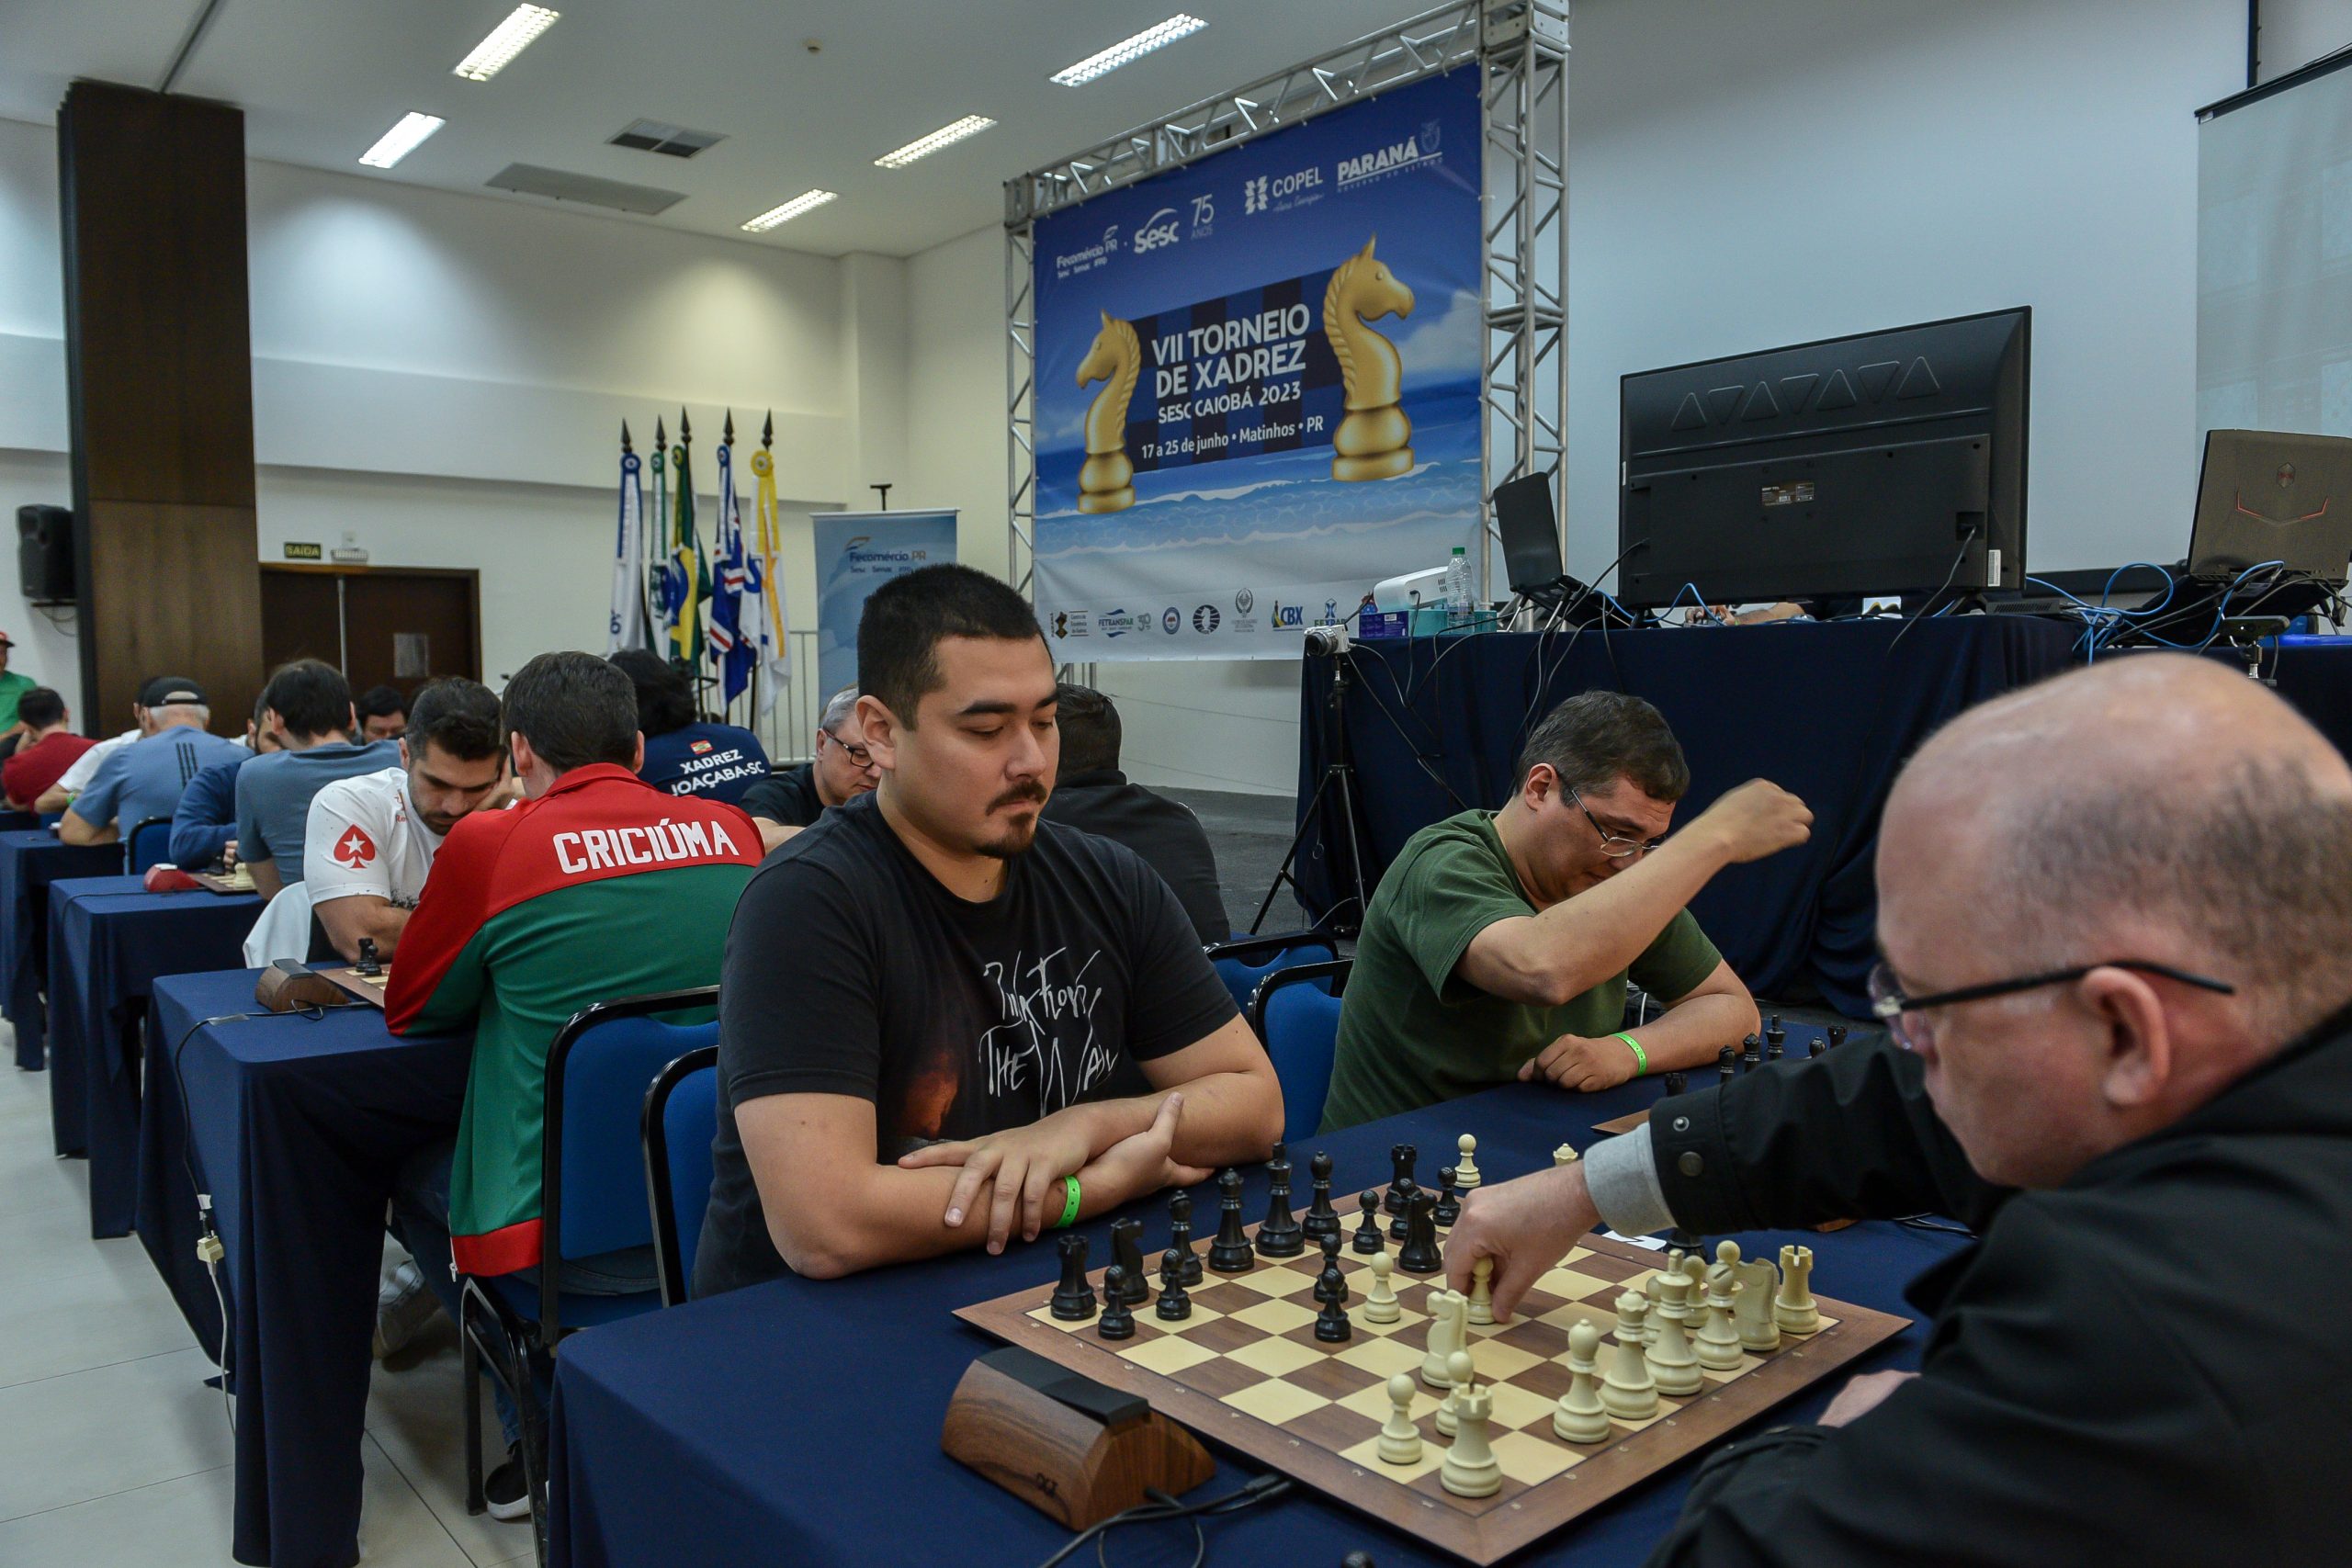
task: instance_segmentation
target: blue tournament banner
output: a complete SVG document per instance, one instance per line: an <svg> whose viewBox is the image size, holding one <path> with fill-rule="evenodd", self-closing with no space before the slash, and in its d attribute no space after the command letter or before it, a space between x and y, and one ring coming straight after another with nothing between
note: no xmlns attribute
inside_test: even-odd
<svg viewBox="0 0 2352 1568"><path fill-rule="evenodd" d="M957 510L941 509L860 513L817 513L812 516L819 587L817 705L858 679L856 654L857 629L867 597L883 582L922 567L956 559Z"/></svg>
<svg viewBox="0 0 2352 1568"><path fill-rule="evenodd" d="M1035 601L1057 660L1295 656L1304 626L1349 618L1379 578L1442 564L1455 545L1475 548L1481 514L1482 220L1478 73L1466 67L1306 122L1054 214L1035 224L1037 507Z"/></svg>

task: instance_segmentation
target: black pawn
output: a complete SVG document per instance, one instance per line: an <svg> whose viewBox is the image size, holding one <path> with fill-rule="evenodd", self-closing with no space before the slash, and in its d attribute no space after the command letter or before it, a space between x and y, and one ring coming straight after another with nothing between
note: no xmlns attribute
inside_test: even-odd
<svg viewBox="0 0 2352 1568"><path fill-rule="evenodd" d="M1386 1250L1379 1217L1380 1195L1376 1189L1361 1194L1362 1219L1353 1237L1352 1247L1357 1254L1374 1254Z"/></svg>
<svg viewBox="0 0 2352 1568"><path fill-rule="evenodd" d="M1436 1224L1442 1227L1450 1227L1458 1222L1461 1212L1461 1198L1456 1185L1457 1168L1449 1167L1439 1169L1442 1188L1433 1216Z"/></svg>
<svg viewBox="0 0 2352 1568"><path fill-rule="evenodd" d="M1752 1070L1761 1063L1761 1041L1757 1033L1749 1033L1744 1037L1740 1059L1743 1071Z"/></svg>
<svg viewBox="0 0 2352 1568"><path fill-rule="evenodd" d="M1238 1170L1228 1168L1218 1178L1220 1213L1218 1232L1210 1247L1207 1268L1221 1273L1244 1273L1255 1267L1256 1256L1244 1228L1240 1210L1242 1179Z"/></svg>
<svg viewBox="0 0 2352 1568"><path fill-rule="evenodd" d="M1156 1315L1163 1321L1181 1321L1190 1317L1193 1305L1183 1287L1183 1262L1186 1256L1172 1247L1162 1254L1160 1270L1161 1291L1157 1302Z"/></svg>
<svg viewBox="0 0 2352 1568"><path fill-rule="evenodd" d="M1098 1335L1107 1340L1125 1340L1135 1335L1135 1322L1131 1309L1125 1298L1127 1286L1127 1277L1122 1266L1114 1264L1106 1269L1103 1286L1105 1303L1098 1326Z"/></svg>
<svg viewBox="0 0 2352 1568"><path fill-rule="evenodd" d="M1404 1182L1402 1192L1402 1206L1396 1212L1389 1225L1388 1232L1390 1238L1402 1243L1407 1237L1411 1201L1421 1190L1408 1176ZM1391 1196L1398 1195L1392 1191Z"/></svg>
<svg viewBox="0 0 2352 1568"><path fill-rule="evenodd" d="M1089 1242L1084 1235L1066 1234L1058 1238L1061 1279L1050 1300L1051 1315L1059 1321L1082 1322L1094 1317L1097 1304L1094 1291L1086 1277Z"/></svg>
<svg viewBox="0 0 2352 1568"><path fill-rule="evenodd" d="M1848 1030L1844 1024L1830 1024L1826 1032L1828 1047L1834 1049L1843 1044L1848 1036Z"/></svg>
<svg viewBox="0 0 2352 1568"><path fill-rule="evenodd" d="M1391 1154L1393 1175L1383 1203L1384 1210L1394 1216L1405 1213L1407 1200L1414 1185L1414 1168L1418 1152L1414 1145L1399 1144L1392 1146Z"/></svg>
<svg viewBox="0 0 2352 1568"><path fill-rule="evenodd" d="M1202 1262L1193 1245L1192 1211L1193 1201L1190 1194L1179 1191L1170 1201L1170 1247L1182 1254L1182 1282L1187 1286L1199 1285L1202 1278Z"/></svg>
<svg viewBox="0 0 2352 1568"><path fill-rule="evenodd" d="M1301 1223L1293 1214L1290 1202L1292 1168L1283 1144L1275 1144L1268 1167L1270 1177L1269 1212L1256 1236L1256 1249L1261 1258L1285 1258L1300 1256L1305 1250L1306 1239Z"/></svg>
<svg viewBox="0 0 2352 1568"><path fill-rule="evenodd" d="M1124 1303L1130 1306L1142 1303L1148 1295L1148 1285L1140 1250L1142 1221L1133 1218L1124 1218L1114 1222L1111 1227L1113 1263L1121 1269L1124 1285Z"/></svg>
<svg viewBox="0 0 2352 1568"><path fill-rule="evenodd" d="M1679 1070L1667 1072L1663 1078L1664 1092L1668 1095L1679 1095L1686 1092L1688 1088L1687 1074Z"/></svg>
<svg viewBox="0 0 2352 1568"><path fill-rule="evenodd" d="M1314 1330L1316 1340L1324 1343L1347 1343L1351 1337L1351 1324L1342 1305L1337 1301L1326 1301L1317 1318Z"/></svg>
<svg viewBox="0 0 2352 1568"><path fill-rule="evenodd" d="M1820 1036L1815 1036L1807 1044L1807 1059L1816 1058L1822 1055L1826 1048L1825 1040Z"/></svg>
<svg viewBox="0 0 2352 1568"><path fill-rule="evenodd" d="M383 972L375 940L362 938L359 942L356 972L361 976L380 976Z"/></svg>
<svg viewBox="0 0 2352 1568"><path fill-rule="evenodd" d="M1341 1222L1330 1201L1333 1161L1328 1153L1318 1152L1311 1159L1312 1198L1310 1208L1301 1222L1304 1234L1310 1240L1318 1241L1326 1235L1339 1236L1342 1230Z"/></svg>
<svg viewBox="0 0 2352 1568"><path fill-rule="evenodd" d="M1720 1049L1717 1061L1717 1068L1720 1085L1728 1085L1736 1075L1736 1053L1733 1047L1726 1045Z"/></svg>
<svg viewBox="0 0 2352 1568"><path fill-rule="evenodd" d="M1322 1247L1325 1261L1314 1289L1313 1298L1319 1303L1334 1303L1344 1307L1349 1295L1349 1289L1339 1263L1340 1242L1337 1235L1323 1237Z"/></svg>
<svg viewBox="0 0 2352 1568"><path fill-rule="evenodd" d="M1427 1192L1416 1192L1408 1212L1408 1230L1404 1244L1396 1256L1396 1267L1408 1273L1421 1275L1436 1273L1443 1268L1442 1256L1437 1242L1434 1214L1437 1200Z"/></svg>
<svg viewBox="0 0 2352 1568"><path fill-rule="evenodd" d="M1765 1034L1767 1060L1780 1061L1783 1056L1786 1034L1782 1021L1779 1015L1772 1015L1769 1020Z"/></svg>

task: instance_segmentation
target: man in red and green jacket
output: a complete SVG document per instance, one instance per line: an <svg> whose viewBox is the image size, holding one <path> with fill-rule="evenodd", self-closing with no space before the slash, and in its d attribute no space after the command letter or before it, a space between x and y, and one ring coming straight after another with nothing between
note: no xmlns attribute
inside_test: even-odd
<svg viewBox="0 0 2352 1568"><path fill-rule="evenodd" d="M629 679L601 658L572 652L537 656L510 680L501 718L527 802L514 810L477 813L459 821L444 842L401 942L386 994L387 1025L397 1033L472 1030L475 1052L456 1144L426 1152L403 1171L395 1202L399 1231L435 1293L455 1314L453 1270L491 1276L535 1268L542 1262L541 1179L548 1047L567 1019L594 1002L716 983L733 908L762 852L758 831L735 807L658 792L635 776L642 747ZM628 1254L564 1264L565 1287L616 1293L652 1286L650 1258ZM517 1475L492 1477L492 1508L505 1517L528 1513Z"/></svg>

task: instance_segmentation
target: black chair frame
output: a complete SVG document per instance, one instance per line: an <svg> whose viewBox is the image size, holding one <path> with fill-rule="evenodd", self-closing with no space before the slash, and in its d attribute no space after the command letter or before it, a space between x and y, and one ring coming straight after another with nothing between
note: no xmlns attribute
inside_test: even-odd
<svg viewBox="0 0 2352 1568"><path fill-rule="evenodd" d="M132 864L135 845L141 831L152 827L161 825L168 831L173 820L171 817L152 817L136 823L123 840L124 866L126 874L134 874ZM168 863L168 840L165 858L156 863Z"/></svg>
<svg viewBox="0 0 2352 1568"><path fill-rule="evenodd" d="M647 1094L641 1116L640 1134L650 1206L658 1282L663 1307L675 1306L687 1299L689 1282L684 1275L682 1239L673 1207L665 1119L667 1103L677 1086L691 1075L716 1065L718 1051L713 1044L690 1051L669 1063L654 1079Z"/></svg>
<svg viewBox="0 0 2352 1568"><path fill-rule="evenodd" d="M1295 965L1273 972L1258 982L1251 994L1247 1012L1249 1026L1262 1043L1265 1039L1265 1017L1271 995L1284 987L1329 978L1334 981L1329 993L1335 996L1343 995L1346 979L1352 966L1352 956L1330 961Z"/></svg>
<svg viewBox="0 0 2352 1568"><path fill-rule="evenodd" d="M558 1032L548 1049L543 1110L542 1199L543 1258L539 1268L540 1315L537 1323L524 1322L474 1276L461 1276L460 1328L468 1513L485 1512L479 1381L485 1366L516 1406L522 1432L521 1453L537 1561L547 1562L544 1504L548 1447L546 1415L539 1403L531 1371L536 1357L551 1356L566 1332L560 1323L562 1111L566 1067L571 1048L589 1029L616 1020L716 1005L719 987L711 986L636 996L592 1005L573 1014Z"/></svg>
<svg viewBox="0 0 2352 1568"><path fill-rule="evenodd" d="M1340 939L1335 933L1320 928L1309 928L1288 932L1235 938L1225 942L1205 944L1202 952L1213 962L1222 958L1232 958L1246 964L1254 964L1274 954L1303 945L1318 944L1329 947L1336 954L1340 947Z"/></svg>

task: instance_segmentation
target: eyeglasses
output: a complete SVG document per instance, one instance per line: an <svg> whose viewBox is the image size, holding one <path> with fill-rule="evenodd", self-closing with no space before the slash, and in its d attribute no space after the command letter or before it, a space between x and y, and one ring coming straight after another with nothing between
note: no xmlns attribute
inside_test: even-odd
<svg viewBox="0 0 2352 1568"><path fill-rule="evenodd" d="M1927 1009L1957 1005L2078 980L2098 968L2120 968L2155 976L2221 995L2235 995L2235 985L2151 961L2121 959L2073 966L1916 997L1905 996L1888 965L1882 961L1871 969L1866 984L1872 1010L1905 1049L1917 1050L1925 1040L1924 1029L1906 1016Z"/></svg>
<svg viewBox="0 0 2352 1568"><path fill-rule="evenodd" d="M820 733L843 751L854 764L862 770L872 765L871 753L865 746L842 741L838 735L830 730L820 729Z"/></svg>
<svg viewBox="0 0 2352 1568"><path fill-rule="evenodd" d="M1657 850L1665 840L1663 836L1646 840L1629 839L1611 832L1594 818L1577 792L1572 787L1568 793L1599 837L1601 852L1611 859L1625 860Z"/></svg>

